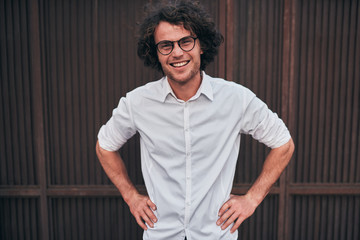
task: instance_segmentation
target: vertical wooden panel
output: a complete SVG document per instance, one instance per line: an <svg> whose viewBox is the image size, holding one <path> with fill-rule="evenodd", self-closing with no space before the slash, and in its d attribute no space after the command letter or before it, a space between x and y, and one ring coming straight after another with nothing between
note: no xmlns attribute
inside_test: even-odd
<svg viewBox="0 0 360 240"><path fill-rule="evenodd" d="M282 98L282 118L289 129L290 133L294 139L294 135L295 121L294 116L294 105L295 101L294 92L295 92L294 87L295 77L294 79L295 56L294 52L296 47L296 41L294 41L294 37L296 30L296 25L297 6L295 1L289 0L284 0L283 19L283 25L282 68ZM279 200L279 215L278 230L279 240L285 240L289 230L289 220L292 216L289 214L291 198L288 192L288 186L289 172L287 167L284 172L280 177L279 183L280 187Z"/></svg>
<svg viewBox="0 0 360 240"><path fill-rule="evenodd" d="M47 199L46 192L48 185L47 186L46 158L45 154L46 150L46 137L44 124L45 120L44 111L44 97L43 85L44 81L43 68L42 64L44 57L42 53L41 40L41 30L39 12L39 4L37 0L29 0L29 15L28 20L30 36L29 39L29 46L30 76L32 84L31 101L33 105L32 115L33 119L34 150L34 154L37 164L36 166L39 173L40 206L40 213L41 221L40 219L41 233L39 239L46 239L49 237L48 233L48 222Z"/></svg>

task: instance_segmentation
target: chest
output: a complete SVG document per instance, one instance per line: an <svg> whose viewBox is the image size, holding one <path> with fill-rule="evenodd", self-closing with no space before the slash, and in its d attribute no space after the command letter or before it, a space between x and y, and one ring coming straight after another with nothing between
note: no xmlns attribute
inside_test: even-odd
<svg viewBox="0 0 360 240"><path fill-rule="evenodd" d="M135 124L149 151L161 155L176 155L185 153L190 148L194 151L206 149L210 149L215 145L221 145L220 141L226 141L223 139L229 139L232 135L236 135L240 132L239 123L241 117L237 108L236 110L236 104L232 104L227 102L222 102L210 101L204 97L193 102L169 102L162 104L147 104L148 108L140 108L134 111L134 118Z"/></svg>

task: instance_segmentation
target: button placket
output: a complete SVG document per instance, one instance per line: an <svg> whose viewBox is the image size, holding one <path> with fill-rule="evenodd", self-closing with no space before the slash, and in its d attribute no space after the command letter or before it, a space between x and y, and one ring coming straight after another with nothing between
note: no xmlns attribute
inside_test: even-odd
<svg viewBox="0 0 360 240"><path fill-rule="evenodd" d="M185 204L185 226L187 226L189 222L190 215L191 201L191 147L190 126L189 104L185 103L184 106L184 127L185 147L186 168L186 173L185 171L186 177L186 185Z"/></svg>

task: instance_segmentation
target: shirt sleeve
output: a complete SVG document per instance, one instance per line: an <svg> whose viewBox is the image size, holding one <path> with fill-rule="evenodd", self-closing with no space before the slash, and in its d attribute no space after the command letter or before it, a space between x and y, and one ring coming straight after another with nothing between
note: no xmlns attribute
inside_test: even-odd
<svg viewBox="0 0 360 240"><path fill-rule="evenodd" d="M117 107L113 111L112 116L105 125L100 128L98 135L99 145L104 149L110 151L116 151L120 149L127 141L130 138L136 133L136 129L132 117L130 104L128 98L121 98Z"/></svg>
<svg viewBox="0 0 360 240"><path fill-rule="evenodd" d="M254 96L247 106L242 119L242 133L249 134L255 139L269 147L273 149L281 146L289 141L291 137L290 133L287 128L283 121L279 118L277 114L271 111L264 102L263 102L258 98Z"/></svg>

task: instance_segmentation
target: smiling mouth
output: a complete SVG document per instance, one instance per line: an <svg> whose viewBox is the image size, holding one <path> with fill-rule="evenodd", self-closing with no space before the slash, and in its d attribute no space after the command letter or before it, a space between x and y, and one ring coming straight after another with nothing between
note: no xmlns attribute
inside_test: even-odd
<svg viewBox="0 0 360 240"><path fill-rule="evenodd" d="M188 64L190 61L182 61L184 62L173 63L169 64L172 66L175 67L182 67Z"/></svg>

